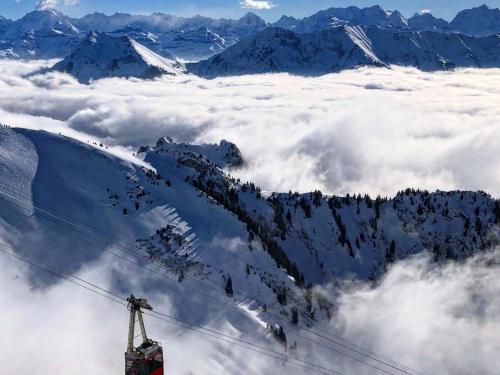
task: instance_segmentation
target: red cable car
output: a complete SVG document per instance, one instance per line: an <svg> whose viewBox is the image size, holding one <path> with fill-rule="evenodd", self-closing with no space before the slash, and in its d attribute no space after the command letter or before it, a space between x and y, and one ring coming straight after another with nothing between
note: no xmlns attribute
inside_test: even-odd
<svg viewBox="0 0 500 375"><path fill-rule="evenodd" d="M132 295L126 300L129 302L128 307L130 314L129 330L127 351L125 354L125 375L164 375L163 364L163 350L160 344L148 338L146 332L142 315L141 309L153 310L146 299L138 299ZM143 340L142 344L138 347L134 347L135 321L137 314Z"/></svg>

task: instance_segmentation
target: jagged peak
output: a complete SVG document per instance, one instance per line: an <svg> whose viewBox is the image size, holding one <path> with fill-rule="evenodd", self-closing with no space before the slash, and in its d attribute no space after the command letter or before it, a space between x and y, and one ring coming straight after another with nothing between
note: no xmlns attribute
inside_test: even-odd
<svg viewBox="0 0 500 375"><path fill-rule="evenodd" d="M200 158L205 160L206 162L210 161L219 167L236 167L241 166L244 162L241 152L237 146L233 143L223 139L217 144L200 144L178 143L172 138L168 136L164 136L159 138L155 146L146 145L139 148L137 153L140 154L154 153L165 154L172 156L177 159L188 160L194 160L199 161Z"/></svg>

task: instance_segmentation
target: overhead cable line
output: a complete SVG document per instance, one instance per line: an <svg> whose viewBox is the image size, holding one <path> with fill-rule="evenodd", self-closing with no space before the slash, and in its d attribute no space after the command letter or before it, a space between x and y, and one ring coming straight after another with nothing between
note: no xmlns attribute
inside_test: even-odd
<svg viewBox="0 0 500 375"><path fill-rule="evenodd" d="M301 330L376 362L384 366L409 375L418 374L419 372L390 359L381 356L374 353L338 336L333 335L337 340L330 338L325 334L316 332L300 324L295 325L280 316L267 311L262 311L266 314L282 322L295 331L293 334L298 337L318 345L339 355L341 355L367 366L390 375L395 375L383 368L367 362L359 358L314 340L300 332ZM22 205L27 206L61 224L69 226L75 231L92 239L106 244L120 251L134 256L138 256L150 263L157 265L172 273L172 270L162 263L151 259L145 254L138 252L136 245L128 241L122 239L115 235L107 233L78 221L77 219L66 217L50 212L49 209L45 209L16 197L17 192L10 194L0 189L0 194L19 203L20 204L4 199L6 201L17 206ZM168 274L160 273L141 264L105 249L110 254L160 276L165 277L177 283L179 282L171 278ZM226 297L226 294L224 290L209 284L189 275L184 274L186 278L196 284L198 284L215 291ZM201 293L207 296L238 310L254 319L254 315L240 306L230 303L198 290ZM240 303L255 303L260 304L262 309L264 304L252 297L247 297L247 299L240 299L236 297L233 299ZM110 242L110 240L103 240L104 236L120 242L118 243ZM195 287L181 283L183 285L191 288ZM350 346L351 345L360 348L359 350ZM127 245L133 246L133 251ZM339 342L338 340L344 341L345 343ZM279 310L270 307L275 311ZM215 281L208 279L212 281L215 285Z"/></svg>
<svg viewBox="0 0 500 375"><path fill-rule="evenodd" d="M201 334L242 347L281 361L292 361L286 363L305 368L309 370L323 374L330 374L345 375L345 373L310 362L297 357L288 355L266 347L235 337L225 334L216 330L207 328L193 323L187 322L183 320L161 312L144 313L144 314L160 320L168 322L194 331ZM71 283L110 300L123 306L127 306L127 299L97 285L65 271L58 270L57 268L30 256L21 256L0 248L0 252L21 261L48 272L53 275ZM15 249L4 243L0 242L0 246L6 248L15 252Z"/></svg>

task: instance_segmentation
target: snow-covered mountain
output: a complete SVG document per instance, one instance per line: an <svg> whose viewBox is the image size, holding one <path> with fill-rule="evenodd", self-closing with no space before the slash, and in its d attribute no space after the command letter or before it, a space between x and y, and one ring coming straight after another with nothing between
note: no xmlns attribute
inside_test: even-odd
<svg viewBox="0 0 500 375"><path fill-rule="evenodd" d="M300 33L307 33L338 26L345 25L355 25L376 26L389 29L404 29L408 27L407 19L398 11L387 11L378 6L374 6L366 8L360 8L352 6L345 8L332 8L321 11L311 16L303 18L298 25L294 26L294 30Z"/></svg>
<svg viewBox="0 0 500 375"><path fill-rule="evenodd" d="M476 36L485 36L500 33L500 9L496 8L491 8L486 5L482 5L482 6L460 11L450 24L451 28L465 34Z"/></svg>
<svg viewBox="0 0 500 375"><path fill-rule="evenodd" d="M470 37L455 33L451 34L427 31L411 32L396 32L375 27L349 26L340 26L312 33L300 34L280 28L269 28L251 38L244 40L220 54L208 60L187 66L190 71L206 77L273 72L287 72L296 74L313 75L322 74L362 66L386 66L393 65L412 66L427 71L450 69L458 67L500 67L500 37L497 35L481 38Z"/></svg>
<svg viewBox="0 0 500 375"><path fill-rule="evenodd" d="M79 32L77 28L70 22L69 18L62 13L53 9L47 10L37 10L29 13L20 19L13 22L7 30L3 33L2 37L6 39L15 39L28 33L35 30L48 29L54 30L62 34L78 34Z"/></svg>
<svg viewBox="0 0 500 375"><path fill-rule="evenodd" d="M431 13L427 12L422 12L414 14L414 16L408 19L408 25L411 30L434 31L446 31L450 30L450 26L448 22L444 19L435 17Z"/></svg>
<svg viewBox="0 0 500 375"><path fill-rule="evenodd" d="M52 10L38 10L27 14L20 19L9 23L8 26L0 36L0 54L4 56L18 58L50 58L66 56L79 42L81 38L79 31L70 21L68 17L58 11Z"/></svg>
<svg viewBox="0 0 500 375"><path fill-rule="evenodd" d="M271 26L290 29L300 33L306 33L343 25L376 26L383 29L396 30L431 31L458 32L473 36L486 36L500 33L500 10L483 5L479 7L460 11L451 23L443 19L435 17L429 12L419 12L407 20L399 11L387 11L378 6L374 6L366 8L360 8L353 6L345 8L332 8L320 11L311 16L298 20L292 17L284 16Z"/></svg>
<svg viewBox="0 0 500 375"><path fill-rule="evenodd" d="M92 80L109 77L125 77L154 78L165 74L172 75L181 74L184 70L183 65L175 60L165 58L153 52L136 41L126 36L117 37L104 33L91 32L70 55L60 62L53 66L53 70L69 73L83 83L88 83Z"/></svg>
<svg viewBox="0 0 500 375"><path fill-rule="evenodd" d="M219 145L178 144L167 138L161 138L156 145L141 147L134 162L111 156L102 146L84 144L50 133L1 127L0 135L0 190L4 192L0 209L0 227L17 250L39 256L70 271L99 257L111 244L97 243L90 247L66 226L56 225L45 214L17 201L21 200L78 221L80 226L98 228L101 233L113 233L111 243L135 242L138 250L146 256L165 265L176 279L191 275L224 288L230 277L235 295L246 295L279 310L287 321L295 308L299 311L300 320L312 324L330 315L319 295L312 298L305 288L345 277L355 277L365 280L380 275L392 262L429 249L436 260L463 259L487 248L498 240L495 225L500 223L500 202L481 192L427 192L408 189L392 199L357 196L347 197L325 196L319 191L308 193L265 193L253 184L232 179L223 169L237 168L244 162L236 146L223 140Z"/></svg>

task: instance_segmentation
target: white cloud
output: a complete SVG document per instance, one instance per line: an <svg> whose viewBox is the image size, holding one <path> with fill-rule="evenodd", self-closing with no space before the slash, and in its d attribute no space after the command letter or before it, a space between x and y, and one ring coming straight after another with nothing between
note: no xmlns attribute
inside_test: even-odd
<svg viewBox="0 0 500 375"><path fill-rule="evenodd" d="M431 9L423 9L419 11L418 14L422 15L426 14L431 13Z"/></svg>
<svg viewBox="0 0 500 375"><path fill-rule="evenodd" d="M240 5L242 8L260 10L266 10L274 8L275 6L273 3L267 0L242 0L241 2L240 0Z"/></svg>
<svg viewBox="0 0 500 375"><path fill-rule="evenodd" d="M246 167L232 174L255 182L266 190L283 191L293 190L306 191L318 188L325 192L342 194L354 192L389 195L407 187L434 189L480 189L500 197L500 154L499 150L500 129L496 124L500 114L497 99L500 94L500 70L467 69L454 72L425 73L412 69L363 69L313 78L298 77L282 74L236 77L206 80L191 76L169 77L155 81L115 79L99 81L89 86L80 85L69 76L56 73L22 78L36 65L19 62L0 62L0 107L4 112L2 120L16 126L46 128L50 122L61 132L76 132L101 138L108 144L132 146L155 142L159 136L169 135L181 141L200 142L216 142L225 137L239 146L248 162Z"/></svg>
<svg viewBox="0 0 500 375"><path fill-rule="evenodd" d="M36 9L39 10L55 9L56 8L61 4L61 0L38 0L36 4ZM67 6L73 6L77 4L78 4L79 0L63 0L62 3Z"/></svg>
<svg viewBox="0 0 500 375"><path fill-rule="evenodd" d="M497 276L500 269L499 250L493 253L478 257L461 264L436 265L424 256L399 263L393 267L377 288L356 285L345 289L337 299L338 313L331 324L341 330L342 335L363 346L370 348L426 374L494 374L499 371L495 353L500 350L500 339L495 334L500 328L500 281Z"/></svg>

